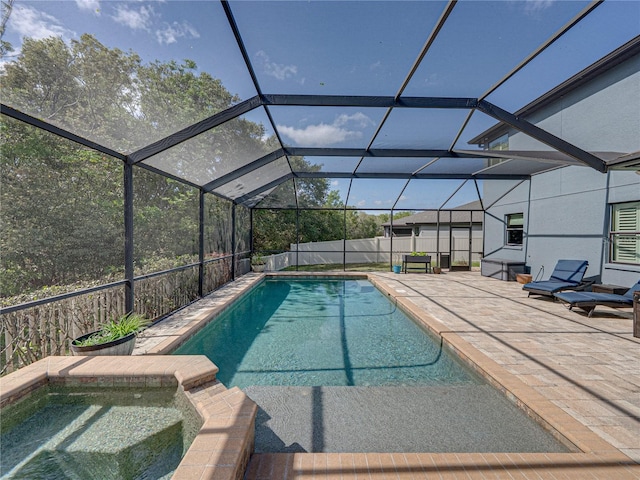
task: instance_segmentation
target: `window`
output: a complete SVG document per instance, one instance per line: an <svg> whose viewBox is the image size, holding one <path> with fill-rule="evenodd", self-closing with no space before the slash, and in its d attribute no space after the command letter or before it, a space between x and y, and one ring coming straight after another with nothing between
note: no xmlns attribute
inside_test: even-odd
<svg viewBox="0 0 640 480"><path fill-rule="evenodd" d="M488 150L496 150L503 151L509 149L509 137L507 133L489 142L487 146ZM496 165L505 161L505 158L489 158L488 161L488 166L492 166Z"/></svg>
<svg viewBox="0 0 640 480"><path fill-rule="evenodd" d="M610 261L622 263L640 264L640 201L635 202L616 204L612 205L610 241Z"/></svg>
<svg viewBox="0 0 640 480"><path fill-rule="evenodd" d="M489 142L488 147L489 150L508 150L509 144L509 139L508 134L505 134L500 137Z"/></svg>
<svg viewBox="0 0 640 480"><path fill-rule="evenodd" d="M523 243L523 230L524 220L523 213L517 213L513 214L508 214L506 217L506 245L517 245L521 246Z"/></svg>

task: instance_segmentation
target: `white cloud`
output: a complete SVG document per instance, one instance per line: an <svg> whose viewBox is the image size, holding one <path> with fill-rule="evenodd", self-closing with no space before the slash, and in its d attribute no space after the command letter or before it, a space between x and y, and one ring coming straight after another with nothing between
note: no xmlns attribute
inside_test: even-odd
<svg viewBox="0 0 640 480"><path fill-rule="evenodd" d="M46 13L40 11L34 8L21 5L14 5L9 22L9 28L19 33L21 37L23 36L35 39L41 39L49 37L61 37L65 40L75 36L76 33L64 27L58 19Z"/></svg>
<svg viewBox="0 0 640 480"><path fill-rule="evenodd" d="M314 125L309 125L304 128L298 128L282 125L277 125L280 132L298 144L313 147L325 147L331 145L340 143L350 139L361 138L363 133L355 129L361 129L373 124L373 121L363 113L359 112L352 115L343 114L337 117L332 124L321 123Z"/></svg>
<svg viewBox="0 0 640 480"><path fill-rule="evenodd" d="M339 181L338 180L335 180L331 181L330 185L333 187L334 187L339 185Z"/></svg>
<svg viewBox="0 0 640 480"><path fill-rule="evenodd" d="M382 67L382 64L380 60L378 60L378 61L370 65L370 70L374 70L378 69Z"/></svg>
<svg viewBox="0 0 640 480"><path fill-rule="evenodd" d="M260 50L254 55L258 62L262 67L264 73L274 77L279 80L282 80L293 77L297 75L297 66L293 65L288 65L278 64L274 62L271 62L270 57L264 51Z"/></svg>
<svg viewBox="0 0 640 480"><path fill-rule="evenodd" d="M135 30L139 29L148 31L154 14L153 8L150 6L142 6L138 9L130 9L123 5L118 5L116 8L116 14L111 17L120 24Z"/></svg>
<svg viewBox="0 0 640 480"><path fill-rule="evenodd" d="M526 0L524 8L526 14L534 14L550 7L556 0Z"/></svg>
<svg viewBox="0 0 640 480"><path fill-rule="evenodd" d="M364 128L375 123L371 119L361 112L356 113L352 115L340 114L336 119L333 125L342 126L352 123L359 127Z"/></svg>
<svg viewBox="0 0 640 480"><path fill-rule="evenodd" d="M365 200L361 200L356 203L356 206L360 207L364 207L366 205L366 201Z"/></svg>
<svg viewBox="0 0 640 480"><path fill-rule="evenodd" d="M317 125L310 125L302 129L280 125L278 127L281 133L292 139L298 144L313 147L323 147L342 142L348 139L354 138L358 138L362 136L361 132L345 130L334 125L329 125L322 123Z"/></svg>
<svg viewBox="0 0 640 480"><path fill-rule="evenodd" d="M89 11L98 16L100 15L100 0L75 0L77 5L79 9Z"/></svg>
<svg viewBox="0 0 640 480"><path fill-rule="evenodd" d="M439 76L437 73L429 73L424 79L424 80L425 85L434 86L432 85L437 85L440 83Z"/></svg>
<svg viewBox="0 0 640 480"><path fill-rule="evenodd" d="M199 38L200 36L199 32L191 25L188 22L184 21L182 23L174 22L171 24L165 23L163 27L155 32L158 43L168 45L177 42L179 38Z"/></svg>

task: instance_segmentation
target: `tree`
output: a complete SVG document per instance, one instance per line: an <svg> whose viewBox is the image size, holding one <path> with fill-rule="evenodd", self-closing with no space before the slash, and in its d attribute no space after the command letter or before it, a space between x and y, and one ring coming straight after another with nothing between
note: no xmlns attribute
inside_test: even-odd
<svg viewBox="0 0 640 480"><path fill-rule="evenodd" d="M6 63L3 78L3 94L5 103L37 117L120 151L126 151L132 145L127 135L136 129L135 109L136 91L135 79L140 60L137 55L107 48L90 35L84 34L77 40L72 40L70 47L60 38L54 37L37 40L29 38L24 39L20 55L15 61Z"/></svg>
<svg viewBox="0 0 640 480"><path fill-rule="evenodd" d="M347 210L347 239L373 238L382 234L382 223L378 220L377 216L370 215L364 212L351 210Z"/></svg>

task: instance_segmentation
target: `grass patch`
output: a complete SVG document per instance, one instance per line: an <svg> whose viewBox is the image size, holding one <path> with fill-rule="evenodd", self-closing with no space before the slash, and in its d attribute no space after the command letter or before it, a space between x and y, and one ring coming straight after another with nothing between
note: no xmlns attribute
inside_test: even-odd
<svg viewBox="0 0 640 480"><path fill-rule="evenodd" d="M342 264L327 264L305 265L300 265L297 271L314 272L339 271L349 271L372 272L382 271L383 272L387 272L391 271L390 263L366 263L364 264L347 264L344 269ZM282 271L296 271L296 266L284 268Z"/></svg>
<svg viewBox="0 0 640 480"><path fill-rule="evenodd" d="M347 264L343 270L343 264L326 264L304 265L300 265L297 271L308 272L344 271L375 272L389 272L392 270L390 264L385 262L386 263L365 263ZM296 266L290 266L280 271L296 271ZM475 261L470 265L474 268L480 268L480 261ZM432 265L436 265L435 260Z"/></svg>

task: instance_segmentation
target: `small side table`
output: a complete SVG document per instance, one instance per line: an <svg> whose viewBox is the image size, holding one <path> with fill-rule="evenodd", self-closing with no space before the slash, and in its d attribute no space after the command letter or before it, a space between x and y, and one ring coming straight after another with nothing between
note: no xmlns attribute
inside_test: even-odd
<svg viewBox="0 0 640 480"><path fill-rule="evenodd" d="M592 287L592 292L602 293L606 293L622 295L628 291L627 287L615 285L607 284L593 284Z"/></svg>
<svg viewBox="0 0 640 480"><path fill-rule="evenodd" d="M532 282L532 276L531 274L527 274L519 273L520 274L516 274L516 279L518 283L522 284L526 284Z"/></svg>

